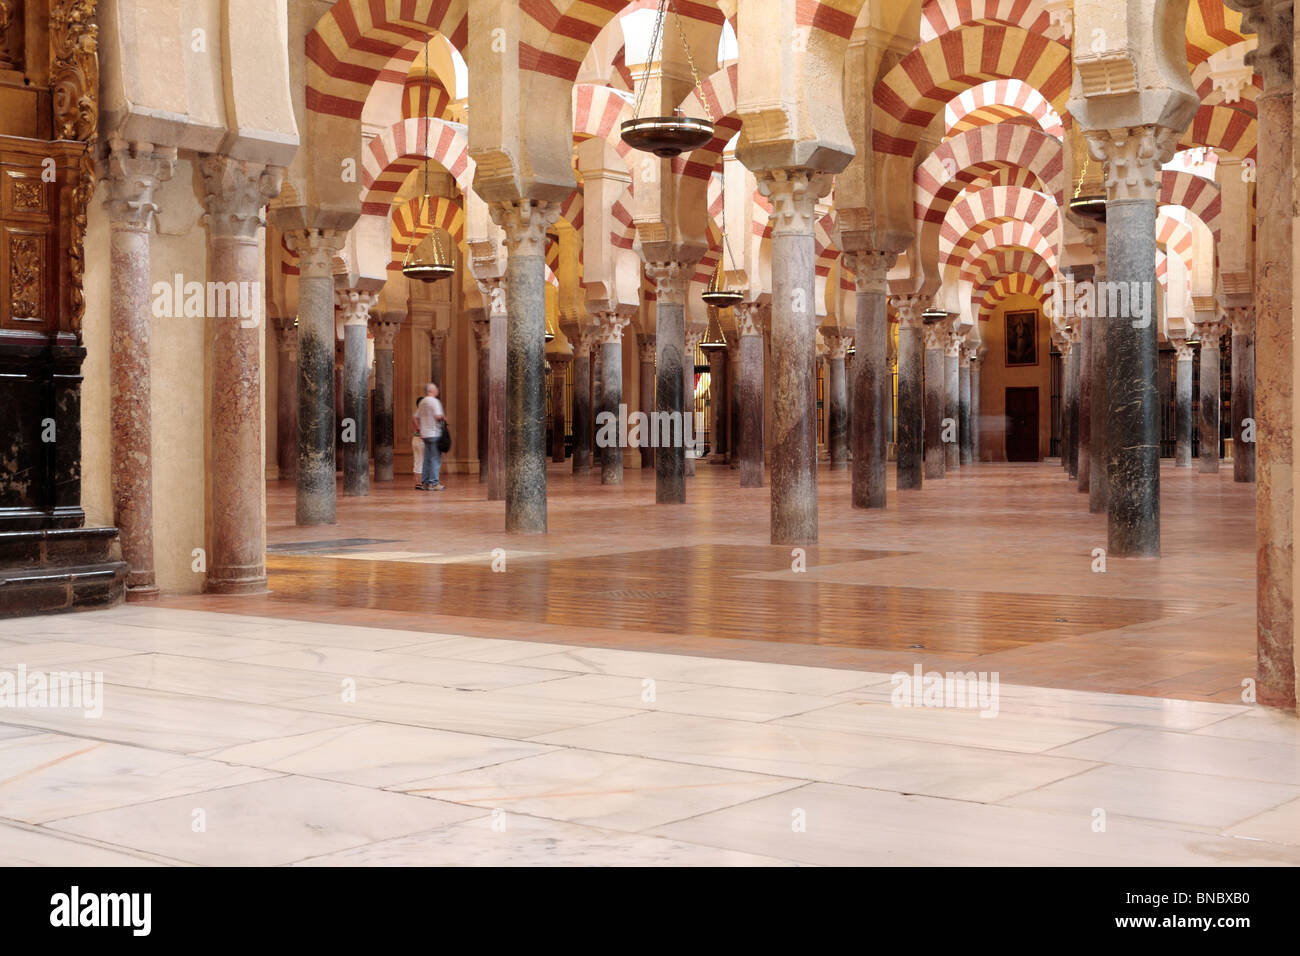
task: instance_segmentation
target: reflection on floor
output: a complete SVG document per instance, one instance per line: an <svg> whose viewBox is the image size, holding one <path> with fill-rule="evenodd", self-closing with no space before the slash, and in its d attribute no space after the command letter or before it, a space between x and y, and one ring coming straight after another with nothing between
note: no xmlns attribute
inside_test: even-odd
<svg viewBox="0 0 1300 956"><path fill-rule="evenodd" d="M978 708L893 707L894 682L887 673L621 650L133 606L101 612L0 622L0 671L102 673L102 716L38 707L0 711L0 864L671 864L777 865L786 864L1300 864L1300 723L1243 705L1000 685Z"/></svg>
<svg viewBox="0 0 1300 956"><path fill-rule="evenodd" d="M1159 561L1105 558L1106 518L1094 514L1056 463L976 466L890 498L886 511L852 509L848 473L819 471L821 541L801 556L768 543L769 489L739 489L735 470L699 463L684 506L655 506L652 474L630 468L621 489L553 464L548 479L550 532L544 536L508 536L502 531L504 504L486 501L484 487L471 477L451 475L445 493L417 493L405 481L373 485L370 498L338 498L339 524L328 529L294 527L294 487L273 482L268 493L271 595L171 598L172 607L624 649L879 671L925 667L998 671L1007 683L1237 703L1254 672L1254 486L1233 483L1230 468L1215 476L1168 466L1162 473L1164 556Z"/></svg>

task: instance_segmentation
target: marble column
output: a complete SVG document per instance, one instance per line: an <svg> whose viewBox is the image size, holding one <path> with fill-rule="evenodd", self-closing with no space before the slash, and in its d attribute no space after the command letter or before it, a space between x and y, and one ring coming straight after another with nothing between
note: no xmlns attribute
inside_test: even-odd
<svg viewBox="0 0 1300 956"><path fill-rule="evenodd" d="M371 322L375 351L375 369L374 402L372 414L374 461L374 479L377 483L394 481L395 399L395 376L394 347L405 313L400 311L390 311L375 316Z"/></svg>
<svg viewBox="0 0 1300 956"><path fill-rule="evenodd" d="M1157 372L1156 265L1155 224L1162 165L1171 156L1179 134L1156 125L1085 132L1093 157L1104 164L1107 193L1107 280L1137 292L1139 300L1106 317L1109 486L1108 525L1108 553L1114 557L1160 556L1160 416Z"/></svg>
<svg viewBox="0 0 1300 956"><path fill-rule="evenodd" d="M1089 513L1106 513L1109 505L1109 415L1106 319L1097 315L1088 319L1092 327L1090 420ZM1106 279L1105 248L1105 227L1092 232L1089 245L1095 253L1100 250L1103 254L1094 262L1093 277L1099 283Z"/></svg>
<svg viewBox="0 0 1300 956"><path fill-rule="evenodd" d="M656 286L656 367L657 371L655 412L667 416L667 421L682 423L682 442L671 441L668 447L657 447L654 457L656 476L656 504L684 504L686 500L684 443L686 416L689 411L685 406L683 381L686 365L690 359L685 353L685 294L693 272L693 263L681 261L651 261L646 264L646 273ZM672 427L673 438L678 431Z"/></svg>
<svg viewBox="0 0 1300 956"><path fill-rule="evenodd" d="M926 479L941 479L945 477L946 467L946 455L942 440L946 382L945 348L947 340L946 322L936 322L924 326L923 331L925 350L924 404L924 474Z"/></svg>
<svg viewBox="0 0 1300 956"><path fill-rule="evenodd" d="M490 413L491 367L490 357L491 341L491 324L489 318L476 318L471 320L471 324L477 348L477 450L479 462L479 483L486 485L488 480L490 449Z"/></svg>
<svg viewBox="0 0 1300 956"><path fill-rule="evenodd" d="M963 337L950 329L944 344L944 382L943 417L946 423L943 428L941 438L951 439L943 441L945 468L949 470L957 470L960 466L960 380L959 357Z"/></svg>
<svg viewBox="0 0 1300 956"><path fill-rule="evenodd" d="M739 444L738 449L741 487L762 487L764 479L764 343L761 308L758 304L745 303L734 308L741 351Z"/></svg>
<svg viewBox="0 0 1300 956"><path fill-rule="evenodd" d="M1170 340L1175 349L1175 426L1176 432L1175 467L1190 467L1193 429L1192 398L1193 370L1193 360L1194 356L1192 345L1184 339Z"/></svg>
<svg viewBox="0 0 1300 956"><path fill-rule="evenodd" d="M971 383L970 350L963 345L958 356L959 368L959 407L958 414L960 457L960 465L964 467L973 464L973 447L971 441Z"/></svg>
<svg viewBox="0 0 1300 956"><path fill-rule="evenodd" d="M710 410L711 452L708 459L710 464L725 464L727 460L728 443L730 438L728 430L728 381L727 348L716 348L708 351L710 370L709 404Z"/></svg>
<svg viewBox="0 0 1300 956"><path fill-rule="evenodd" d="M980 461L981 403L981 370L982 360L978 346L969 348L970 378L971 395L970 404L970 437L972 460L976 464Z"/></svg>
<svg viewBox="0 0 1300 956"><path fill-rule="evenodd" d="M831 470L846 470L849 464L848 457L849 434L848 429L848 393L845 367L847 351L852 342L850 337L825 333L824 338L828 349L827 402L828 448Z"/></svg>
<svg viewBox="0 0 1300 956"><path fill-rule="evenodd" d="M573 404L573 471L575 475L590 473L594 417L592 411L592 351L595 340L594 329L585 329L578 333L578 338L574 343L572 400Z"/></svg>
<svg viewBox="0 0 1300 956"><path fill-rule="evenodd" d="M109 145L106 206L110 223L110 339L111 481L113 516L127 570L126 586L128 600L150 600L158 595L154 560L152 454L150 230L157 207L153 200L157 186L173 177L176 149L155 150L149 143L129 144L114 138ZM180 303L175 303L177 315L181 314Z"/></svg>
<svg viewBox="0 0 1300 956"><path fill-rule="evenodd" d="M343 390L344 442L343 493L345 497L369 495L369 466L370 435L368 340L370 310L378 303L378 293L357 289L336 292L336 301L343 315L344 333ZM350 420L352 441L348 441L347 424Z"/></svg>
<svg viewBox="0 0 1300 956"><path fill-rule="evenodd" d="M296 316L275 319L278 375L277 380L277 421L276 452L279 480L295 480L297 468L297 415L298 333Z"/></svg>
<svg viewBox="0 0 1300 956"><path fill-rule="evenodd" d="M1066 414L1068 423L1066 452L1069 476L1077 482L1079 465L1079 390L1081 355L1078 334L1072 329L1068 334L1066 364L1067 397Z"/></svg>
<svg viewBox="0 0 1300 956"><path fill-rule="evenodd" d="M601 463L604 449L595 441L596 425L594 418L603 407L603 345L598 326L594 339L591 369L591 407L593 411L592 436L591 450L593 467Z"/></svg>
<svg viewBox="0 0 1300 956"><path fill-rule="evenodd" d="M430 381L438 386L445 402L447 397L446 392L445 372L446 360L446 345L448 337L448 330L435 328L429 331L431 364Z"/></svg>
<svg viewBox="0 0 1300 956"><path fill-rule="evenodd" d="M501 276L478 280L477 285L483 297L488 316L488 366L487 501L505 501L507 494L507 423L508 331L510 324L510 301L507 280Z"/></svg>
<svg viewBox="0 0 1300 956"><path fill-rule="evenodd" d="M1255 482L1254 403L1255 373L1254 326L1254 310L1250 307L1229 309L1232 334L1231 349L1231 401L1234 480L1240 482Z"/></svg>
<svg viewBox="0 0 1300 956"><path fill-rule="evenodd" d="M199 158L209 239L209 282L240 289L238 315L208 316L211 367L209 468L211 531L206 589L211 592L233 594L265 591L265 485L261 359L263 336L259 323L266 305L259 295L266 270L258 245L263 231L262 208L281 191L283 168L208 153ZM245 304L243 289L256 290Z"/></svg>
<svg viewBox="0 0 1300 956"><path fill-rule="evenodd" d="M1091 354L1093 339L1093 319L1078 316L1075 320L1078 336L1075 347L1079 355L1077 393L1078 411L1076 417L1077 477L1077 489L1081 494L1089 491L1091 462L1091 416L1092 382Z"/></svg>
<svg viewBox="0 0 1300 956"><path fill-rule="evenodd" d="M654 335L637 334L640 376L639 410L648 416L654 411L655 397L655 374L656 344ZM654 450L647 441L640 449L641 469L654 469Z"/></svg>
<svg viewBox="0 0 1300 956"><path fill-rule="evenodd" d="M300 526L335 524L336 519L335 344L336 336L333 273L333 260L345 242L346 234L335 230L304 229L286 232L286 240L299 257L299 325L297 468L295 523Z"/></svg>
<svg viewBox="0 0 1300 956"><path fill-rule="evenodd" d="M740 465L741 425L741 391L742 355L739 325L727 350L729 370L727 395L728 409L728 462L730 469L738 470Z"/></svg>
<svg viewBox="0 0 1300 956"><path fill-rule="evenodd" d="M560 353L553 353L548 357L551 368L552 441L552 462L562 464L566 458L565 428L566 424L565 405L565 390L566 372L572 360L571 356Z"/></svg>
<svg viewBox="0 0 1300 956"><path fill-rule="evenodd" d="M1219 469L1219 452L1221 391L1220 338L1229 331L1222 323L1205 323L1200 326L1200 414L1199 418L1200 438L1199 469L1201 473L1217 473Z"/></svg>
<svg viewBox="0 0 1300 956"><path fill-rule="evenodd" d="M700 436L696 427L695 401L696 379L695 363L696 351L707 330L687 328L684 335L685 355L683 371L683 385L684 407L690 429L690 443L684 459L685 476L694 477L696 473L696 461L701 447Z"/></svg>
<svg viewBox="0 0 1300 956"><path fill-rule="evenodd" d="M924 322L922 311L927 300L920 296L893 297L891 303L899 314L898 363L898 402L896 448L896 485L899 490L920 490L923 486L923 463L925 427L924 342Z"/></svg>
<svg viewBox="0 0 1300 956"><path fill-rule="evenodd" d="M611 416L616 425L620 419L620 406L623 402L622 386L623 382L622 368L623 330L631 320L615 312L600 312L595 314L596 332L601 349L602 361L602 383L600 412ZM601 485L622 485L624 450L616 426L614 442L601 445ZM598 425L597 434L601 431Z"/></svg>
<svg viewBox="0 0 1300 956"><path fill-rule="evenodd" d="M755 171L759 191L771 201L771 330L773 377L773 440L771 486L771 544L812 545L818 541L817 465L817 415L813 396L817 321L815 305L814 233L817 201L831 189L831 175L805 167Z"/></svg>

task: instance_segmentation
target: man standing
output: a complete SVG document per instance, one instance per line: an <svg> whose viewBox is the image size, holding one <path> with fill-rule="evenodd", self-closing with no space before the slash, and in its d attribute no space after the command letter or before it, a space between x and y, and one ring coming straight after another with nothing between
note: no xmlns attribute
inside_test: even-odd
<svg viewBox="0 0 1300 956"><path fill-rule="evenodd" d="M416 490L428 490L441 491L446 487L440 483L441 455L438 446L438 440L441 435L442 423L445 419L443 407L438 398L439 390L435 383L429 383L426 387L426 396L421 400L413 417L413 425L424 444L423 463L420 482L415 485Z"/></svg>

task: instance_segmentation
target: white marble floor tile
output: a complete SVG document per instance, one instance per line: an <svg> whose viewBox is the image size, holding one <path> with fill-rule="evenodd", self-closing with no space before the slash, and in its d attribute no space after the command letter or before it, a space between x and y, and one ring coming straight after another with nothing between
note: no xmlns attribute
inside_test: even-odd
<svg viewBox="0 0 1300 956"><path fill-rule="evenodd" d="M1138 728L1121 728L1053 749L1053 754L1122 765L1234 777L1240 779L1295 785L1300 785L1300 748L1289 744L1217 737L1194 733L1177 733Z"/></svg>
<svg viewBox="0 0 1300 956"><path fill-rule="evenodd" d="M476 734L528 739L532 736L625 716L635 711L626 708L576 702L547 700L510 694L506 691L463 691L423 685L402 683L359 692L355 703L343 703L334 695L287 702L284 707L347 716L357 720L368 719Z"/></svg>
<svg viewBox="0 0 1300 956"><path fill-rule="evenodd" d="M588 674L565 676L561 671L544 671L551 677L540 682L512 687L509 693L516 695L561 700L592 702L644 709L653 709L653 703L644 699L650 687L642 678ZM657 697L666 693L696 689L700 686L683 682L657 682L652 686Z"/></svg>
<svg viewBox="0 0 1300 956"><path fill-rule="evenodd" d="M13 671L24 665L28 671L51 669L96 669L88 666L94 662L134 654L134 650L70 641L55 640L47 642L19 644L0 649L0 670Z"/></svg>
<svg viewBox="0 0 1300 956"><path fill-rule="evenodd" d="M344 678L333 674L264 666L252 663L182 657L160 654L141 654L105 663L102 667L106 683L201 697L210 697L250 703L270 704L300 698L330 694L341 695L345 689ZM358 692L393 682L348 675Z"/></svg>
<svg viewBox="0 0 1300 956"><path fill-rule="evenodd" d="M1007 753L883 737L877 738L773 723L755 723L661 713L647 713L635 717L539 736L539 742L617 753L629 753L668 761L700 764L809 780L846 781L857 785L961 799L993 801L1088 769L1096 765L1085 761Z"/></svg>
<svg viewBox="0 0 1300 956"><path fill-rule="evenodd" d="M1300 800L1295 800L1237 824L1224 831L1229 835L1248 839L1292 846L1300 846Z"/></svg>
<svg viewBox="0 0 1300 956"><path fill-rule="evenodd" d="M384 723L367 723L254 742L203 754L211 759L372 787L388 787L423 778L459 772L543 753L553 748L520 741Z"/></svg>
<svg viewBox="0 0 1300 956"><path fill-rule="evenodd" d="M509 813L496 821L498 829L494 829L492 817L475 819L426 832L303 860L297 866L644 866L784 866L793 864L770 858L661 838L626 833Z"/></svg>
<svg viewBox="0 0 1300 956"><path fill-rule="evenodd" d="M393 648L391 652L431 657L473 660L488 663L508 663L539 656L572 650L571 646L549 643L448 635L424 634L422 640L412 644Z"/></svg>
<svg viewBox="0 0 1300 956"><path fill-rule="evenodd" d="M410 782L400 787L401 791L480 807L493 811L514 812L619 830L638 831L802 785L802 781L708 767L572 749L564 749L471 771Z"/></svg>
<svg viewBox="0 0 1300 956"><path fill-rule="evenodd" d="M1105 832L1096 832L1076 816L818 783L658 828L651 832L675 839L819 865L858 866L982 866L991 864L1021 866L1198 866L1259 864L1300 865L1300 848L1277 847L1111 817ZM800 814L806 830L799 832L791 823Z"/></svg>
<svg viewBox="0 0 1300 956"><path fill-rule="evenodd" d="M282 864L441 826L482 815L482 811L430 799L300 777L284 777L81 816L51 824L52 829L91 837L105 842L130 846L191 863L220 866L261 866ZM195 810L203 811L204 831L194 832Z"/></svg>
<svg viewBox="0 0 1300 956"><path fill-rule="evenodd" d="M302 647L279 653L242 658L242 663L358 677L362 677L474 690L489 690L555 679L556 671L466 660L445 659L403 654L392 651L374 651L322 646L318 647Z"/></svg>
<svg viewBox="0 0 1300 956"><path fill-rule="evenodd" d="M1107 814L1207 827L1222 828L1300 796L1300 787L1137 767L1106 765L1001 801L1005 805L1075 814L1081 820L1090 820L1094 811L1100 807Z"/></svg>
<svg viewBox="0 0 1300 956"><path fill-rule="evenodd" d="M1257 707L1200 728L1197 733L1201 735L1288 745L1300 748L1300 722L1294 715L1270 708Z"/></svg>
<svg viewBox="0 0 1300 956"><path fill-rule="evenodd" d="M37 823L218 787L252 782L273 776L264 770L229 766L219 762L54 734L41 734L0 742L0 818Z"/></svg>
<svg viewBox="0 0 1300 956"><path fill-rule="evenodd" d="M215 660L232 660L293 650L300 646L294 643L220 635L212 633L123 625L113 625L80 635L78 640L90 644L124 649L136 653L156 653Z"/></svg>
<svg viewBox="0 0 1300 956"><path fill-rule="evenodd" d="M158 862L124 850L105 848L82 840L37 829L0 824L0 867L138 867L158 865Z"/></svg>
<svg viewBox="0 0 1300 956"><path fill-rule="evenodd" d="M406 646L422 641L428 641L431 635L420 632L308 622L291 622L272 627L257 626L235 632L240 636L251 639L261 639L313 647L330 646L378 651Z"/></svg>
<svg viewBox="0 0 1300 956"><path fill-rule="evenodd" d="M977 710L947 708L895 707L888 703L873 701L850 701L775 721L780 724L875 736L886 736L1025 753L1040 753L1060 745L1111 729L1107 724L1001 713L986 718Z"/></svg>

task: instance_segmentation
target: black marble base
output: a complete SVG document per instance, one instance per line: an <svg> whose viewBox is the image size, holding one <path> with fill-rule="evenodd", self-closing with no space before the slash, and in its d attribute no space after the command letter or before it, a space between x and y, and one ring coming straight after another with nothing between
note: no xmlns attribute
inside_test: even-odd
<svg viewBox="0 0 1300 956"><path fill-rule="evenodd" d="M125 597L127 566L121 558L117 529L93 528L10 532L0 533L0 617L6 617L107 607L121 603Z"/></svg>

